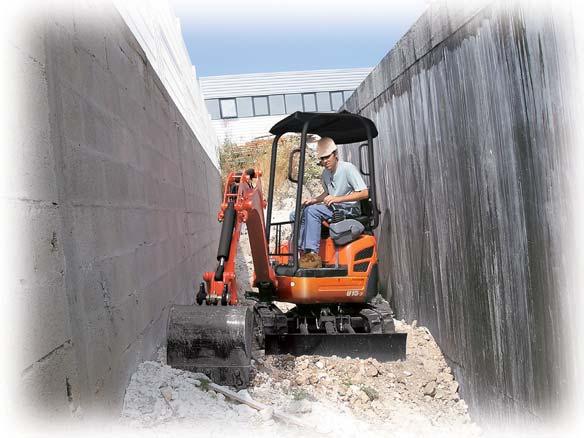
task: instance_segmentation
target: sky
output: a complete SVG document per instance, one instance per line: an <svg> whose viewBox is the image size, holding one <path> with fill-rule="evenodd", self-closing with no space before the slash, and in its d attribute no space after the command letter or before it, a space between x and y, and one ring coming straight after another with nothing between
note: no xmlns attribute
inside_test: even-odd
<svg viewBox="0 0 584 438"><path fill-rule="evenodd" d="M405 33L425 10L431 0L297 0L293 1L241 0L206 0L200 1L170 0L171 5L181 24L183 35L190 57L199 77L232 74L365 67L374 67Z"/></svg>

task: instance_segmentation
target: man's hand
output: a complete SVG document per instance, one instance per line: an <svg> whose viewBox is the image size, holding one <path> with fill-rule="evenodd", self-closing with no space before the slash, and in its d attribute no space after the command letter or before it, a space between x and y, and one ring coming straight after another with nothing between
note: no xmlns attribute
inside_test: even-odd
<svg viewBox="0 0 584 438"><path fill-rule="evenodd" d="M332 204L340 202L339 197L331 195L327 195L323 200L324 204L330 207Z"/></svg>
<svg viewBox="0 0 584 438"><path fill-rule="evenodd" d="M315 204L319 201L315 198L311 198L307 200L304 200L302 203L302 205L306 206Z"/></svg>

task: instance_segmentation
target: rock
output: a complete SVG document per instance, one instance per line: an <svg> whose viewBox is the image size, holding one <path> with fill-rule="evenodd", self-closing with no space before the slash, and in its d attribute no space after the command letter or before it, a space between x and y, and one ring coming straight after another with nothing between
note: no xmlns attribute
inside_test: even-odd
<svg viewBox="0 0 584 438"><path fill-rule="evenodd" d="M325 366L323 362L321 361L317 361L315 364L316 367L320 369L323 369Z"/></svg>
<svg viewBox="0 0 584 438"><path fill-rule="evenodd" d="M363 383L363 376L359 373L355 375L351 378L351 381L356 384L360 384Z"/></svg>
<svg viewBox="0 0 584 438"><path fill-rule="evenodd" d="M259 411L260 418L264 421L267 421L272 419L274 412L273 408L269 407L265 409Z"/></svg>
<svg viewBox="0 0 584 438"><path fill-rule="evenodd" d="M173 399L173 393L171 388L167 386L165 387L160 388L160 391L166 401L169 402Z"/></svg>
<svg viewBox="0 0 584 438"><path fill-rule="evenodd" d="M242 389L237 392L238 395L244 399L248 401L253 401L253 399L247 390L248 389Z"/></svg>
<svg viewBox="0 0 584 438"><path fill-rule="evenodd" d="M403 371L403 374L407 377L413 376L412 375L412 373L411 372L406 370L407 371Z"/></svg>
<svg viewBox="0 0 584 438"><path fill-rule="evenodd" d="M438 379L441 381L445 382L449 382L454 380L452 375L442 372L440 374L439 372Z"/></svg>
<svg viewBox="0 0 584 438"><path fill-rule="evenodd" d="M256 411L252 408L244 404L240 404L235 406L235 409L238 414L239 415L245 418L248 418L256 414Z"/></svg>
<svg viewBox="0 0 584 438"><path fill-rule="evenodd" d="M465 401L464 400L460 400L457 404L457 408L462 412L466 412L468 408L468 407Z"/></svg>
<svg viewBox="0 0 584 438"><path fill-rule="evenodd" d="M417 320L413 320L411 326L414 330L417 326Z"/></svg>
<svg viewBox="0 0 584 438"><path fill-rule="evenodd" d="M308 383L308 379L306 375L302 374L299 374L295 379L296 384L300 386L306 385Z"/></svg>
<svg viewBox="0 0 584 438"><path fill-rule="evenodd" d="M369 403L370 401L370 399L366 392L365 392L361 390L358 395L360 401L364 404Z"/></svg>
<svg viewBox="0 0 584 438"><path fill-rule="evenodd" d="M372 364L367 364L365 367L365 375L369 377L376 377L379 373L378 369Z"/></svg>
<svg viewBox="0 0 584 438"><path fill-rule="evenodd" d="M429 381L424 387L423 391L424 395L428 396L433 397L436 395L436 385L434 381Z"/></svg>

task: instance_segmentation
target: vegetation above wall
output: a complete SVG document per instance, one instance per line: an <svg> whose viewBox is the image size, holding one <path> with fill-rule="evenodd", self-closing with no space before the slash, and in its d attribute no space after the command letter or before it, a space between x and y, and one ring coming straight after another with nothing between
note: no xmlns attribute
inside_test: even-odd
<svg viewBox="0 0 584 438"><path fill-rule="evenodd" d="M264 193L268 193L271 154L273 137L267 139L253 140L242 145L238 145L226 139L219 151L219 160L223 182L230 172L251 168L262 170L262 179L264 186ZM276 165L275 185L276 191L280 190L287 179L290 152L300 145L300 135L290 135L281 138L278 144L278 153ZM305 185L313 185L320 180L322 169L319 165L314 150L308 147L305 166Z"/></svg>

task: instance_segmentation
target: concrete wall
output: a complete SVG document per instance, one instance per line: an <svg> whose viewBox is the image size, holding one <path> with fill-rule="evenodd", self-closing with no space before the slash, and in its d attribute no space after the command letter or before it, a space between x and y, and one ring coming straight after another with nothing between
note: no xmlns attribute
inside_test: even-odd
<svg viewBox="0 0 584 438"><path fill-rule="evenodd" d="M117 412L130 376L139 362L153 357L164 340L169 305L194 302L194 287L202 271L213 265L219 228L215 216L220 198L220 175L162 85L144 53L114 7L106 2L73 2L58 9L38 5L36 13L18 17L22 26L2 41L4 51L12 61L10 74L22 86L5 86L13 115L8 121L11 135L9 147L1 149L8 166L2 176L2 195L5 205L10 247L15 249L8 263L15 279L9 286L20 323L12 331L18 345L18 393L41 415L80 413Z"/></svg>
<svg viewBox="0 0 584 438"><path fill-rule="evenodd" d="M562 410L562 403L569 395L574 369L569 357L570 348L578 343L564 322L575 313L569 306L577 290L573 280L573 170L573 137L577 116L571 97L575 91L573 61L576 57L570 10L550 5L488 2L484 5L435 2L371 73L347 102L346 108L374 119L380 133L375 143L382 215L379 233L383 283L400 318L416 320L430 328L461 383L461 392L478 420L546 419Z"/></svg>

